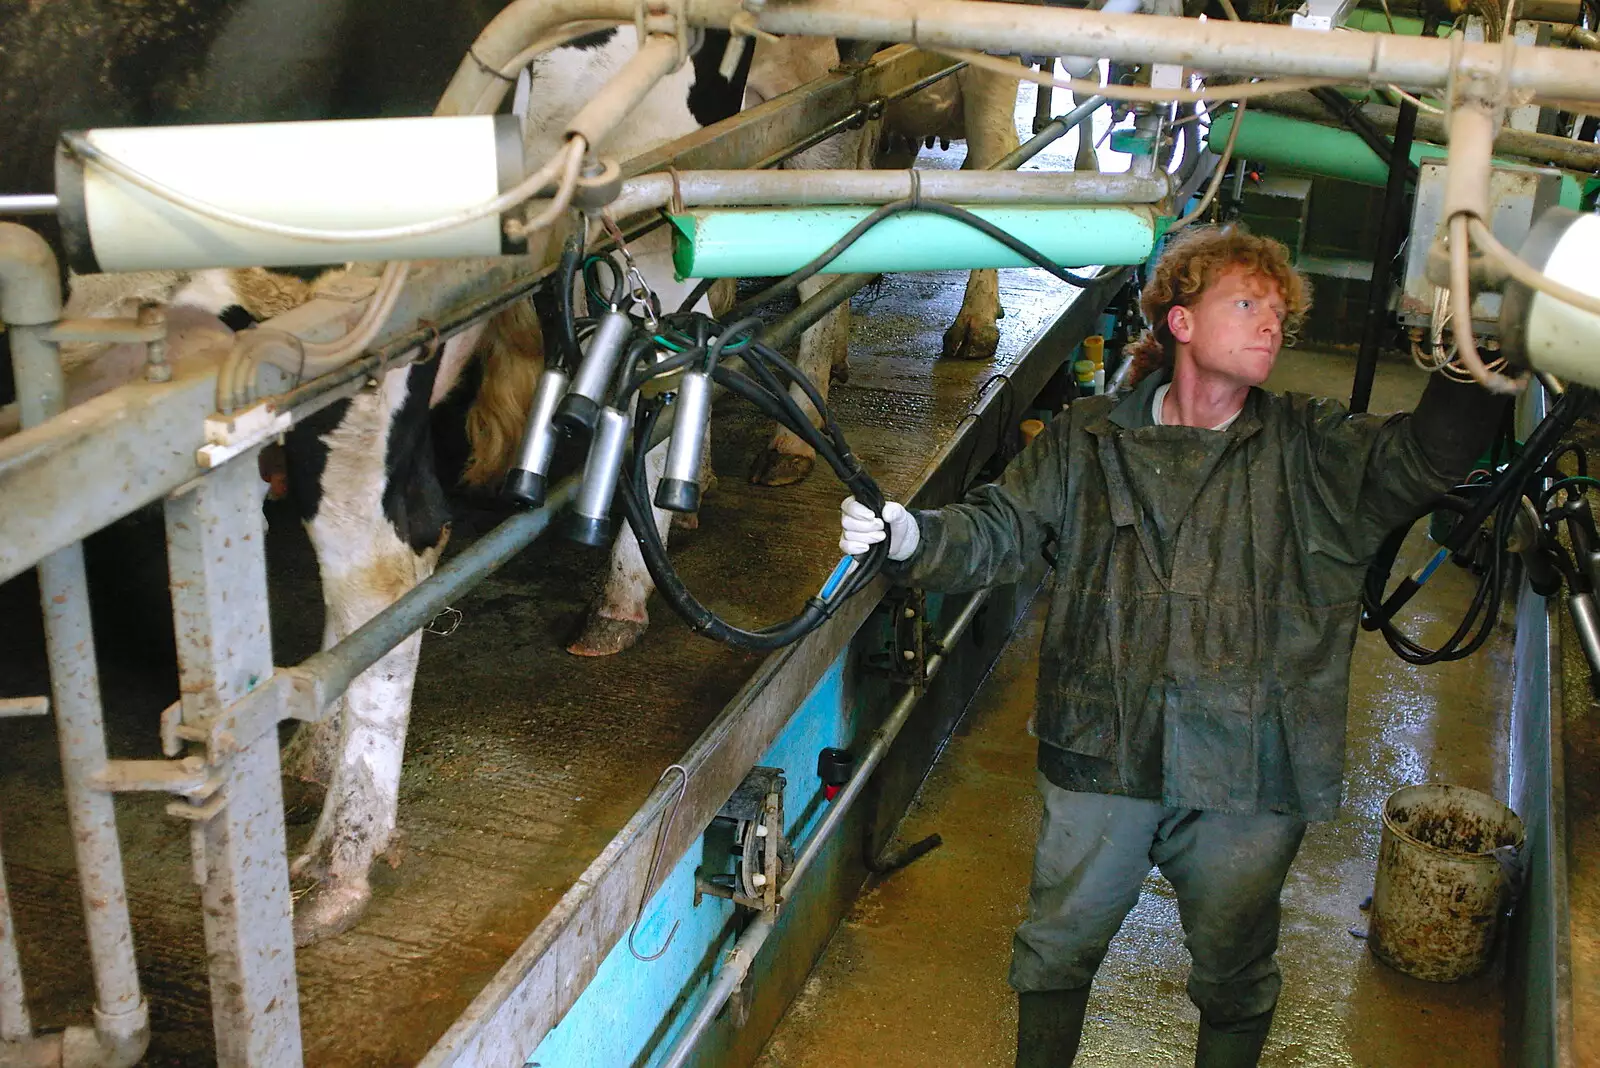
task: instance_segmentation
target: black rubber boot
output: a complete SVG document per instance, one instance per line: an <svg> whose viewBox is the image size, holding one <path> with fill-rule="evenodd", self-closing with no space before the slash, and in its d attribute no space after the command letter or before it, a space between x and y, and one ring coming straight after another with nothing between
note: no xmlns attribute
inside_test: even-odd
<svg viewBox="0 0 1600 1068"><path fill-rule="evenodd" d="M1070 1068L1079 1045L1089 993L1089 987L1070 990L1027 992L1019 995L1019 1018L1016 1068Z"/></svg>
<svg viewBox="0 0 1600 1068"><path fill-rule="evenodd" d="M1195 1063L1196 1068L1256 1068L1272 1023L1273 1011L1269 1011L1261 1015L1225 1025L1213 1026L1201 1020Z"/></svg>

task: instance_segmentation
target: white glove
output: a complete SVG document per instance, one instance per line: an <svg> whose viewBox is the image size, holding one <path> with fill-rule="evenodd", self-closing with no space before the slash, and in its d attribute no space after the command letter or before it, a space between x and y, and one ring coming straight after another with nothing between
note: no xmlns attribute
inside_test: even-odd
<svg viewBox="0 0 1600 1068"><path fill-rule="evenodd" d="M920 533L914 517L900 504L892 501L885 504L881 519L852 496L845 499L841 505L841 550L848 555L857 556L867 552L870 547L885 538L885 522L888 526L889 550L888 555L891 560L900 561L906 560L914 554L920 541Z"/></svg>

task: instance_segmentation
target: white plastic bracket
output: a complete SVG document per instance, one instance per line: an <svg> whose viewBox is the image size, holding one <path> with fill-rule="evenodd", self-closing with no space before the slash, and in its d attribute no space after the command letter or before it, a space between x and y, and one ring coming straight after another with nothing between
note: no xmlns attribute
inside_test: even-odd
<svg viewBox="0 0 1600 1068"><path fill-rule="evenodd" d="M290 412L277 410L267 402L230 415L214 415L206 419L204 430L207 443L197 450L197 462L200 467L209 469L217 467L246 451L287 431L294 421Z"/></svg>

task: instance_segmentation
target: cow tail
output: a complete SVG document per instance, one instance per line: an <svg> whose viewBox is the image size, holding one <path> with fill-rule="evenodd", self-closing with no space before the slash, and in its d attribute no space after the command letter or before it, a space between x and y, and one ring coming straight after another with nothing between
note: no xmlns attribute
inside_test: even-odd
<svg viewBox="0 0 1600 1068"><path fill-rule="evenodd" d="M461 480L469 486L492 487L503 479L520 442L536 385L544 365L544 346L539 321L530 301L517 300L490 320L480 350L483 354L482 382L467 416L466 426L470 457Z"/></svg>

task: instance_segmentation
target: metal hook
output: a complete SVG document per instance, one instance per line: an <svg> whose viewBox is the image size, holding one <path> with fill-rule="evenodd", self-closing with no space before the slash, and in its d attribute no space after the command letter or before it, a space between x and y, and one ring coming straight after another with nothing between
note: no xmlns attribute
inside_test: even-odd
<svg viewBox="0 0 1600 1068"><path fill-rule="evenodd" d="M658 780L658 787L675 770L681 777L679 788L656 840L644 887L634 921L629 930L628 947L630 954L640 962L652 962L661 958L670 947L681 922L675 921L661 948L651 955L643 955L635 948L634 939L646 905L653 893L656 874L665 845L687 787L688 771L683 765L673 764L666 768Z"/></svg>

